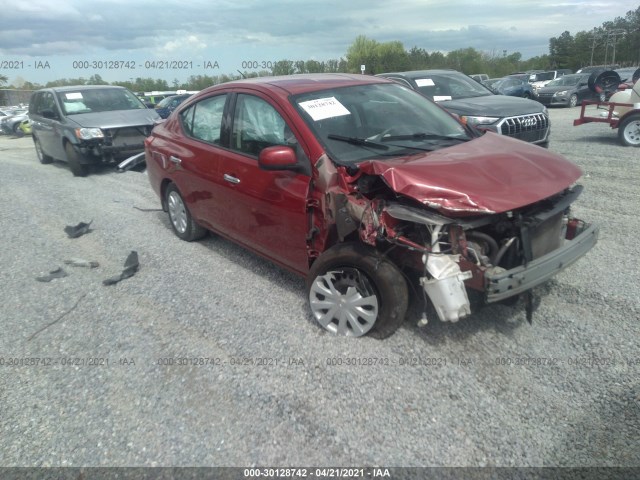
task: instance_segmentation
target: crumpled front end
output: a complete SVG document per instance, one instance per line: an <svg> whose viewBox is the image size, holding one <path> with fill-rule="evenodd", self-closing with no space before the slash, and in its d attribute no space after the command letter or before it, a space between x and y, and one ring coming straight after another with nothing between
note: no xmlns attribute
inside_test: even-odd
<svg viewBox="0 0 640 480"><path fill-rule="evenodd" d="M91 158L104 163L111 163L115 161L121 160L144 151L144 141L151 132L152 126L148 125L135 126L118 128L114 128L90 129L99 131L100 135L93 138L86 139L79 137L78 149L87 158Z"/></svg>
<svg viewBox="0 0 640 480"><path fill-rule="evenodd" d="M326 197L331 219L335 226L336 242L357 241L373 246L399 266L425 295L434 307L440 320L454 322L471 314L470 291L479 292L486 303L498 302L519 295L548 280L586 254L597 242L598 228L573 217L569 207L582 191L582 187L578 185L534 203L502 212L454 211L450 216L444 209L436 210L393 192L380 176L358 174L352 177L342 170Z"/></svg>

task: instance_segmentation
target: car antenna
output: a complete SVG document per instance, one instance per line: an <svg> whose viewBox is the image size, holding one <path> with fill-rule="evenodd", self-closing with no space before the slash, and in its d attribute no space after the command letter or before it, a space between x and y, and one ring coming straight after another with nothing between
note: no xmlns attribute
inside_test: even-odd
<svg viewBox="0 0 640 480"><path fill-rule="evenodd" d="M239 70L236 70L239 72L243 79L246 79L246 77L244 73Z"/></svg>

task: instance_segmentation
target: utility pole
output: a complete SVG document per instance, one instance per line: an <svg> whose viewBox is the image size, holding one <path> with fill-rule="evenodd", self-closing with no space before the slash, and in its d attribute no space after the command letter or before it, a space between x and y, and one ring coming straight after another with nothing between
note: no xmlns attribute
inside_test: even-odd
<svg viewBox="0 0 640 480"><path fill-rule="evenodd" d="M605 69L608 65L608 55L609 47L611 44L612 50L612 57L611 66L615 65L615 54L617 38L618 36L622 36L625 32L625 31L621 29L611 30L607 32L605 52Z"/></svg>
<svg viewBox="0 0 640 480"><path fill-rule="evenodd" d="M595 51L597 36L598 38L597 31L597 30L594 26L593 35L593 40L592 44L591 53L590 66L594 65L593 64L594 51Z"/></svg>

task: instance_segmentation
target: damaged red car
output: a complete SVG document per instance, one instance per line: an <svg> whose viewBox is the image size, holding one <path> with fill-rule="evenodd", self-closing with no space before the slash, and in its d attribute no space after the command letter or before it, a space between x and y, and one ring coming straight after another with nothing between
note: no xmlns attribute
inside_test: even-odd
<svg viewBox="0 0 640 480"><path fill-rule="evenodd" d="M213 231L305 277L312 316L327 330L338 335L386 337L394 332L405 318L411 292L430 301L429 311L443 321L455 321L471 313L470 293L474 290L485 303L497 302L527 293L585 255L597 242L598 228L571 216L570 207L583 188L575 183L582 171L568 160L541 147L489 132L472 132L437 105L413 91L386 79L357 75L325 74L251 79L227 83L208 88L183 103L166 122L156 126L145 142L148 176L178 237L191 242Z"/></svg>

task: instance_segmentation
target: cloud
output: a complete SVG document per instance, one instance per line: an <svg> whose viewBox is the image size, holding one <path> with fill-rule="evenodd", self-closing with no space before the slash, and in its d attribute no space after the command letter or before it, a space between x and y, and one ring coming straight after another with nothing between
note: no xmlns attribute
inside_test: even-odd
<svg viewBox="0 0 640 480"><path fill-rule="evenodd" d="M415 46L431 51L447 51L469 47L484 51L520 51L524 58L547 53L549 38L566 31L588 30L638 7L637 0L522 0L500 4L499 8L487 8L486 2L478 0L399 0L392 4L382 0L354 0L347 2L336 0L246 0L188 1L168 0L160 4L155 0L60 0L54 3L49 0L30 0L23 2L0 0L0 52L3 56L23 55L36 57L67 54L88 55L97 53L154 55L197 54L217 57L223 54L242 58L248 52L283 59L340 58L358 35L365 35L378 41L398 40L408 49Z"/></svg>
<svg viewBox="0 0 640 480"><path fill-rule="evenodd" d="M189 35L184 38L182 37L166 42L163 46L158 49L157 53L161 56L165 54L171 54L175 52L190 52L190 55L206 48L207 44L199 39L197 35Z"/></svg>

